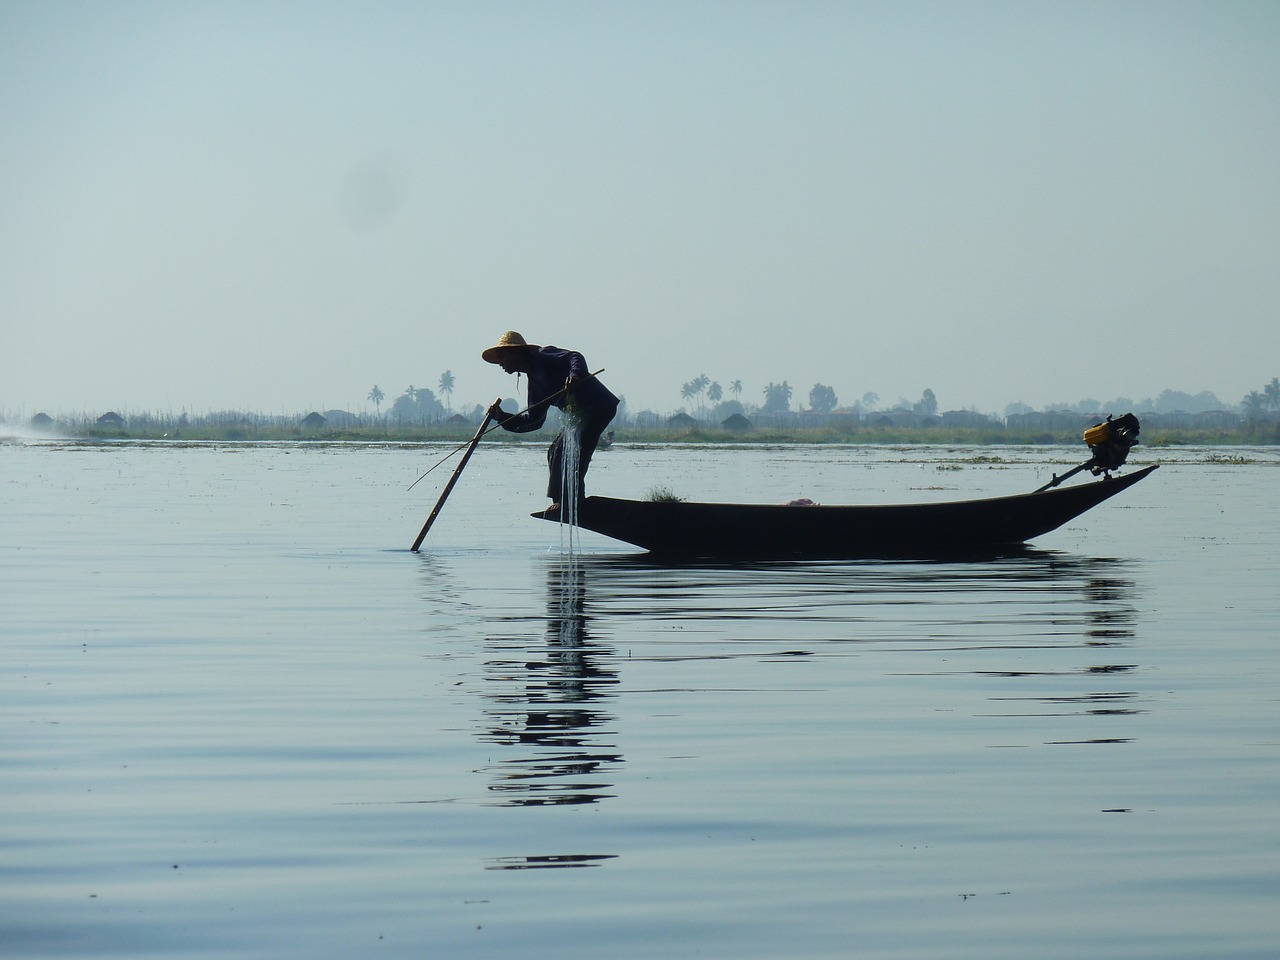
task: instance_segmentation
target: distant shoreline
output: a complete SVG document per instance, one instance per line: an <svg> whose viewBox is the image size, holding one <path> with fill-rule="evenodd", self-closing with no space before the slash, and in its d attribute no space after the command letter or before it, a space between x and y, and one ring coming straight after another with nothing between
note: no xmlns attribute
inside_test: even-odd
<svg viewBox="0 0 1280 960"><path fill-rule="evenodd" d="M732 431L719 426L702 425L690 427L618 427L613 435L615 444L722 444L731 445L810 444L966 446L1081 446L1082 432L1071 430L1022 430L998 427L893 427L861 426L850 429L823 426ZM23 430L28 438L80 440L175 442L284 442L423 443L464 442L473 436L477 425L449 424L306 428L298 426L238 424L207 424L178 430L114 428ZM1280 445L1280 421L1266 421L1242 429L1213 429L1143 428L1140 442L1142 447ZM544 442L556 432L549 428L529 434L511 434L499 429L486 434L486 441L499 443Z"/></svg>

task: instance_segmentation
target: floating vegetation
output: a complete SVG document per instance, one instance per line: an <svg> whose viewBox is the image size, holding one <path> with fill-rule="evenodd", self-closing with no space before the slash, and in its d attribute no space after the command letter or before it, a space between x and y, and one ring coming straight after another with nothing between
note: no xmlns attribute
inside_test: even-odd
<svg viewBox="0 0 1280 960"><path fill-rule="evenodd" d="M1249 465L1256 464L1259 462L1256 458L1240 455L1215 454L1211 454L1206 458L1206 462L1217 464L1242 465Z"/></svg>
<svg viewBox="0 0 1280 960"><path fill-rule="evenodd" d="M677 494L670 488L666 486L656 486L647 492L645 499L652 502L683 502L685 498Z"/></svg>
<svg viewBox="0 0 1280 960"><path fill-rule="evenodd" d="M937 465L935 469L956 471L961 470L966 466L986 466L990 468L1009 466L1013 461L1000 455L986 454L979 454L971 456L951 458Z"/></svg>

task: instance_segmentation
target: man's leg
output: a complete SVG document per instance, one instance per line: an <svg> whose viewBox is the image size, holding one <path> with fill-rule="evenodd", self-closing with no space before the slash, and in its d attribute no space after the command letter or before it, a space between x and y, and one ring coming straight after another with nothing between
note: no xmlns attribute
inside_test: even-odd
<svg viewBox="0 0 1280 960"><path fill-rule="evenodd" d="M559 502L563 483L564 431L562 430L549 447L547 454L549 476L547 491L547 496L554 502Z"/></svg>
<svg viewBox="0 0 1280 960"><path fill-rule="evenodd" d="M585 478L592 456L597 448L601 437L616 413L616 408L601 416L589 419L582 427L580 438L580 446L578 472L579 484L579 496L585 499Z"/></svg>

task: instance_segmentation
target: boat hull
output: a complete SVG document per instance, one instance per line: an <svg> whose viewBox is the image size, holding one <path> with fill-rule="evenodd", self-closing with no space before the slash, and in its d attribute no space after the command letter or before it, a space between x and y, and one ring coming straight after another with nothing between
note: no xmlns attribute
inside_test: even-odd
<svg viewBox="0 0 1280 960"><path fill-rule="evenodd" d="M588 496L578 508L577 526L640 547L658 557L676 559L795 558L937 558L989 553L1021 544L1051 531L1148 476L1158 465L1153 464L1133 473L1068 487L998 498L919 504L865 505L779 505L627 500ZM559 508L532 514L537 518L560 522Z"/></svg>

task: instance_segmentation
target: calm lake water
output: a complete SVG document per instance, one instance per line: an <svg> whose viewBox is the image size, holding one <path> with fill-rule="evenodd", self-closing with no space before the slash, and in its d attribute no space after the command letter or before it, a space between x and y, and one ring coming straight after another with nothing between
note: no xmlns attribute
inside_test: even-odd
<svg viewBox="0 0 1280 960"><path fill-rule="evenodd" d="M405 490L447 447L101 443L0 441L0 956L25 957L467 957L1274 958L1280 940L1280 451L1247 449L1135 450L1133 464L1161 460L1161 471L1013 558L979 563L790 563L662 568L624 546L527 517L543 505L543 445L481 446L418 555L407 550L447 479L449 466ZM881 503L1027 492L1085 456L1080 448L618 447L596 457L591 491L637 497L660 485L695 499Z"/></svg>

